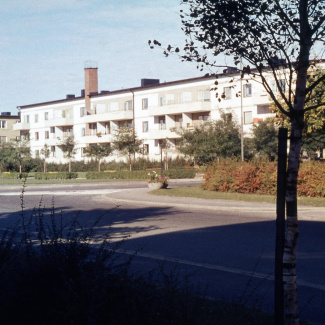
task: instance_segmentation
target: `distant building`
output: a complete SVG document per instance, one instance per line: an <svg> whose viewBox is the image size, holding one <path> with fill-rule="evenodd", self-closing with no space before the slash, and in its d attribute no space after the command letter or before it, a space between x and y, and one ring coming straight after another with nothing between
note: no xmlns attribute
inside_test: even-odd
<svg viewBox="0 0 325 325"><path fill-rule="evenodd" d="M78 97L74 95L67 95L65 99L54 101L20 106L21 122L15 125L15 131L20 132L21 137L30 139L31 152L34 157L38 157L45 144L49 146L52 162L67 162L59 146L66 137L73 135L76 143L77 150L75 160L87 160L86 148L93 143L112 143L115 130L125 126L134 127L137 137L143 140L143 146L139 156L147 157L151 159L160 159L160 142L166 139L169 145L167 152L168 157L175 157L180 154L176 149L180 136L174 131L178 128L190 129L207 121L219 119L221 112L227 113L232 118L240 123L242 118L244 133L249 135L253 124L273 115L269 110L270 100L262 85L256 81L244 80L243 85L243 99L236 95L240 89L240 76L237 70L217 76L211 76L161 83L156 79L141 79L141 87L111 91L98 91L97 67L85 67L85 88ZM121 159L116 151L108 160ZM220 101L216 96L217 92L225 97ZM218 76L218 91L214 84Z"/></svg>
<svg viewBox="0 0 325 325"><path fill-rule="evenodd" d="M10 141L11 140L17 139L20 135L20 131L15 129L14 130L14 125L21 120L19 115L13 115L12 116L10 112L3 112L1 113L0 114L0 144L6 143Z"/></svg>

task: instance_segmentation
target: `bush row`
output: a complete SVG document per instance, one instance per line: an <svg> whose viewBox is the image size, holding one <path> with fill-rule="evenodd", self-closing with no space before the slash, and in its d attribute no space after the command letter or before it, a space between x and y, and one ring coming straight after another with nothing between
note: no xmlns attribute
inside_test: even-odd
<svg viewBox="0 0 325 325"><path fill-rule="evenodd" d="M22 172L42 172L44 167L44 160L37 158L30 158L22 160ZM98 171L98 160L91 160L87 162L79 161L72 161L71 163L73 171L85 172L90 171ZM156 168L160 167L160 161L152 160L145 158L138 158L132 162L132 170L144 170L148 168ZM112 160L114 161L107 162L103 161L101 164L101 170L121 170L130 168L127 162ZM190 161L182 157L177 157L173 159L168 159L168 166L170 169L181 168L192 165ZM68 172L68 163L47 163L47 172ZM19 172L19 164L15 162L6 163L6 162L0 160L2 166L2 170L15 172Z"/></svg>
<svg viewBox="0 0 325 325"><path fill-rule="evenodd" d="M226 159L219 162L216 161L208 166L203 187L205 189L226 192L248 193L275 195L277 183L277 164L273 162L264 162L258 161L242 162L232 159ZM301 163L298 179L298 188L297 190L298 196L319 197L325 197L325 164L320 162L305 162Z"/></svg>
<svg viewBox="0 0 325 325"><path fill-rule="evenodd" d="M62 172L48 173L44 173L39 172L35 173L35 179L41 180L60 179L74 179L78 177L78 173L74 172Z"/></svg>
<svg viewBox="0 0 325 325"><path fill-rule="evenodd" d="M16 179L21 178L19 179L27 178L28 174L29 173L21 173L15 172L11 173L7 172L3 172L2 174L1 172L1 177L4 179Z"/></svg>
<svg viewBox="0 0 325 325"><path fill-rule="evenodd" d="M118 171L108 172L110 171L104 172L89 172L85 175L87 179L142 179L144 180L148 178L148 174L153 172L149 171L141 170L143 171ZM173 179L186 178L191 178L195 177L195 169L173 169L169 170L164 170L162 175ZM160 176L160 171L158 170L155 172Z"/></svg>

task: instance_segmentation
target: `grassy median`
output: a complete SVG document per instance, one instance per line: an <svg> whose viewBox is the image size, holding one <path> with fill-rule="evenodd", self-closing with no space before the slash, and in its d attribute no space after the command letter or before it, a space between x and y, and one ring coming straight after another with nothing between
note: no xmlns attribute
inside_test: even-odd
<svg viewBox="0 0 325 325"><path fill-rule="evenodd" d="M232 193L212 191L203 190L200 186L188 186L186 187L179 187L155 190L150 192L152 194L157 195L179 197L192 197L204 199L209 199L230 200L248 202L276 203L276 196L264 195L250 194ZM304 206L325 207L325 198L303 197L298 197L298 204Z"/></svg>

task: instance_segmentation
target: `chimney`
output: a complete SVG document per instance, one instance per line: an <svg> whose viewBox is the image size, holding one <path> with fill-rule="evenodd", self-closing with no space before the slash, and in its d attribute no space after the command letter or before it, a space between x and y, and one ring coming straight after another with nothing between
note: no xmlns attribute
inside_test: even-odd
<svg viewBox="0 0 325 325"><path fill-rule="evenodd" d="M98 72L97 63L96 63L92 61L87 61L85 64L85 69L84 67L85 75L85 106L87 110L90 110L91 103L89 95L92 94L98 93Z"/></svg>

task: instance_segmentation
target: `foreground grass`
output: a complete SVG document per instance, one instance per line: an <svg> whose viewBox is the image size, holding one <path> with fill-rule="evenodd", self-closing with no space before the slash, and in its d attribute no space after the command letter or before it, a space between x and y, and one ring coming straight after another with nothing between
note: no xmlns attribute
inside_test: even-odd
<svg viewBox="0 0 325 325"><path fill-rule="evenodd" d="M231 193L212 191L203 190L200 186L189 186L185 187L171 188L155 190L149 193L157 195L179 197L192 197L204 199L232 200L236 201L251 202L272 203L276 203L276 197L267 195L248 194L236 193ZM325 198L298 197L298 204L304 206L325 207Z"/></svg>

